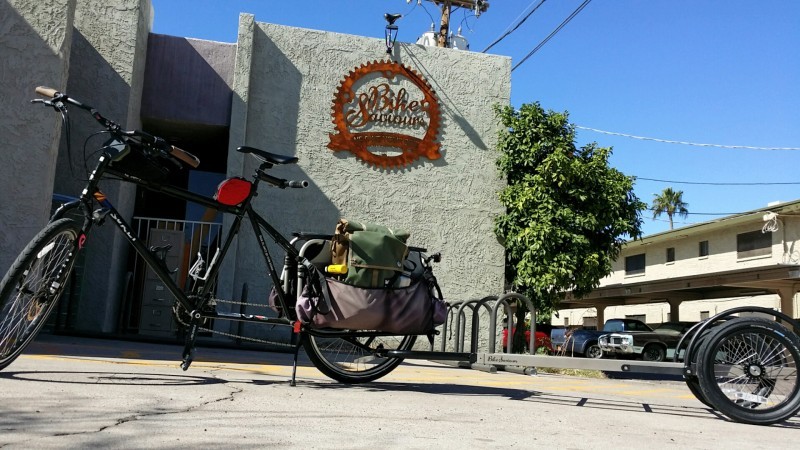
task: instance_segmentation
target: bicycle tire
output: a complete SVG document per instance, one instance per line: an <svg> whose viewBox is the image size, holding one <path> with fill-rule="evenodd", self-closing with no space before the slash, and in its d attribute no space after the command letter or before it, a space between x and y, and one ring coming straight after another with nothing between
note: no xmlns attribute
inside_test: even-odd
<svg viewBox="0 0 800 450"><path fill-rule="evenodd" d="M75 263L77 244L80 228L72 219L62 219L49 224L36 235L26 246L0 282L0 371L12 363L35 337L48 318L62 292Z"/></svg>
<svg viewBox="0 0 800 450"><path fill-rule="evenodd" d="M344 338L320 337L308 334L304 339L303 344L309 358L316 368L329 377L340 382L350 384L364 383L376 380L391 372L402 362L402 358L388 358L375 356L375 352L379 349L388 350L410 350L417 337L412 335L398 336L377 336L354 338Z"/></svg>
<svg viewBox="0 0 800 450"><path fill-rule="evenodd" d="M698 375L702 392L718 411L737 422L759 425L769 425L783 421L795 415L800 409L800 384L798 380L797 365L800 360L800 338L778 323L769 319L748 317L730 320L715 328L699 351L698 358Z"/></svg>
<svg viewBox="0 0 800 450"><path fill-rule="evenodd" d="M713 404L708 401L703 393L698 377L685 377L684 381L690 391L695 397L699 401L712 410L716 409Z"/></svg>
<svg viewBox="0 0 800 450"><path fill-rule="evenodd" d="M699 378L695 375L684 375L684 381L689 389L696 399L712 410L716 409L714 406L704 395L700 385ZM704 342L708 337L711 331L705 330L702 335L698 337L693 348L696 349L702 347ZM691 353L687 351L685 357L691 358L689 366L697 367L697 359L698 351L694 350ZM676 355L676 359L680 347L678 346L675 351Z"/></svg>

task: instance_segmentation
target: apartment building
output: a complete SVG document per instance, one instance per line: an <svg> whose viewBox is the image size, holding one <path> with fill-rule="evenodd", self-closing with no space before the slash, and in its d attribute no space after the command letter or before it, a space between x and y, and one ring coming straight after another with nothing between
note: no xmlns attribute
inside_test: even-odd
<svg viewBox="0 0 800 450"><path fill-rule="evenodd" d="M613 267L613 272L601 281L600 287L580 300L568 293L552 323L558 325L602 326L606 319L628 317L637 318L651 324L680 320L697 321L737 306L759 306L779 310L792 317L798 317L798 290L800 286L800 250L797 246L800 239L800 200L768 205L764 208L652 235L627 243Z"/></svg>

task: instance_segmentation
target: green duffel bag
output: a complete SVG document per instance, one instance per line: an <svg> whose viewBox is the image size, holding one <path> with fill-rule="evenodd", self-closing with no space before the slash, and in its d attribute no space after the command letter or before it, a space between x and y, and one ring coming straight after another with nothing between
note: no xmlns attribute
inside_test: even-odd
<svg viewBox="0 0 800 450"><path fill-rule="evenodd" d="M397 278L404 270L403 264L408 254L408 247L406 243L410 235L406 230L393 229L380 225L346 220L342 218L337 225L331 247L334 265L345 265L347 271L341 281L350 285L367 288L387 288L392 286Z"/></svg>

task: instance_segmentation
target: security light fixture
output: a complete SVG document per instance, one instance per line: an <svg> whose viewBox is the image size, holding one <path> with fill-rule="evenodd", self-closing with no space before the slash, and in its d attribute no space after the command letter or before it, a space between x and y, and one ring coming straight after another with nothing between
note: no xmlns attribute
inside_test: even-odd
<svg viewBox="0 0 800 450"><path fill-rule="evenodd" d="M386 13L384 16L387 23L385 30L385 35L386 53L391 55L398 33L398 28L395 22L401 18L403 14L393 14Z"/></svg>

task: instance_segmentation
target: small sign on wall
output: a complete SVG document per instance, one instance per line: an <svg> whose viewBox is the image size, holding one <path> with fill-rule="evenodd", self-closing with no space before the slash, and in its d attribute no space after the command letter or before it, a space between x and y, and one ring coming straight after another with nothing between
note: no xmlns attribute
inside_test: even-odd
<svg viewBox="0 0 800 450"><path fill-rule="evenodd" d="M386 169L407 167L420 157L433 160L441 158L440 147L437 138L441 124L440 106L434 90L422 76L407 66L391 61L376 61L360 66L349 73L340 84L334 96L332 114L336 132L331 133L328 148L334 151L348 151L368 164Z"/></svg>

